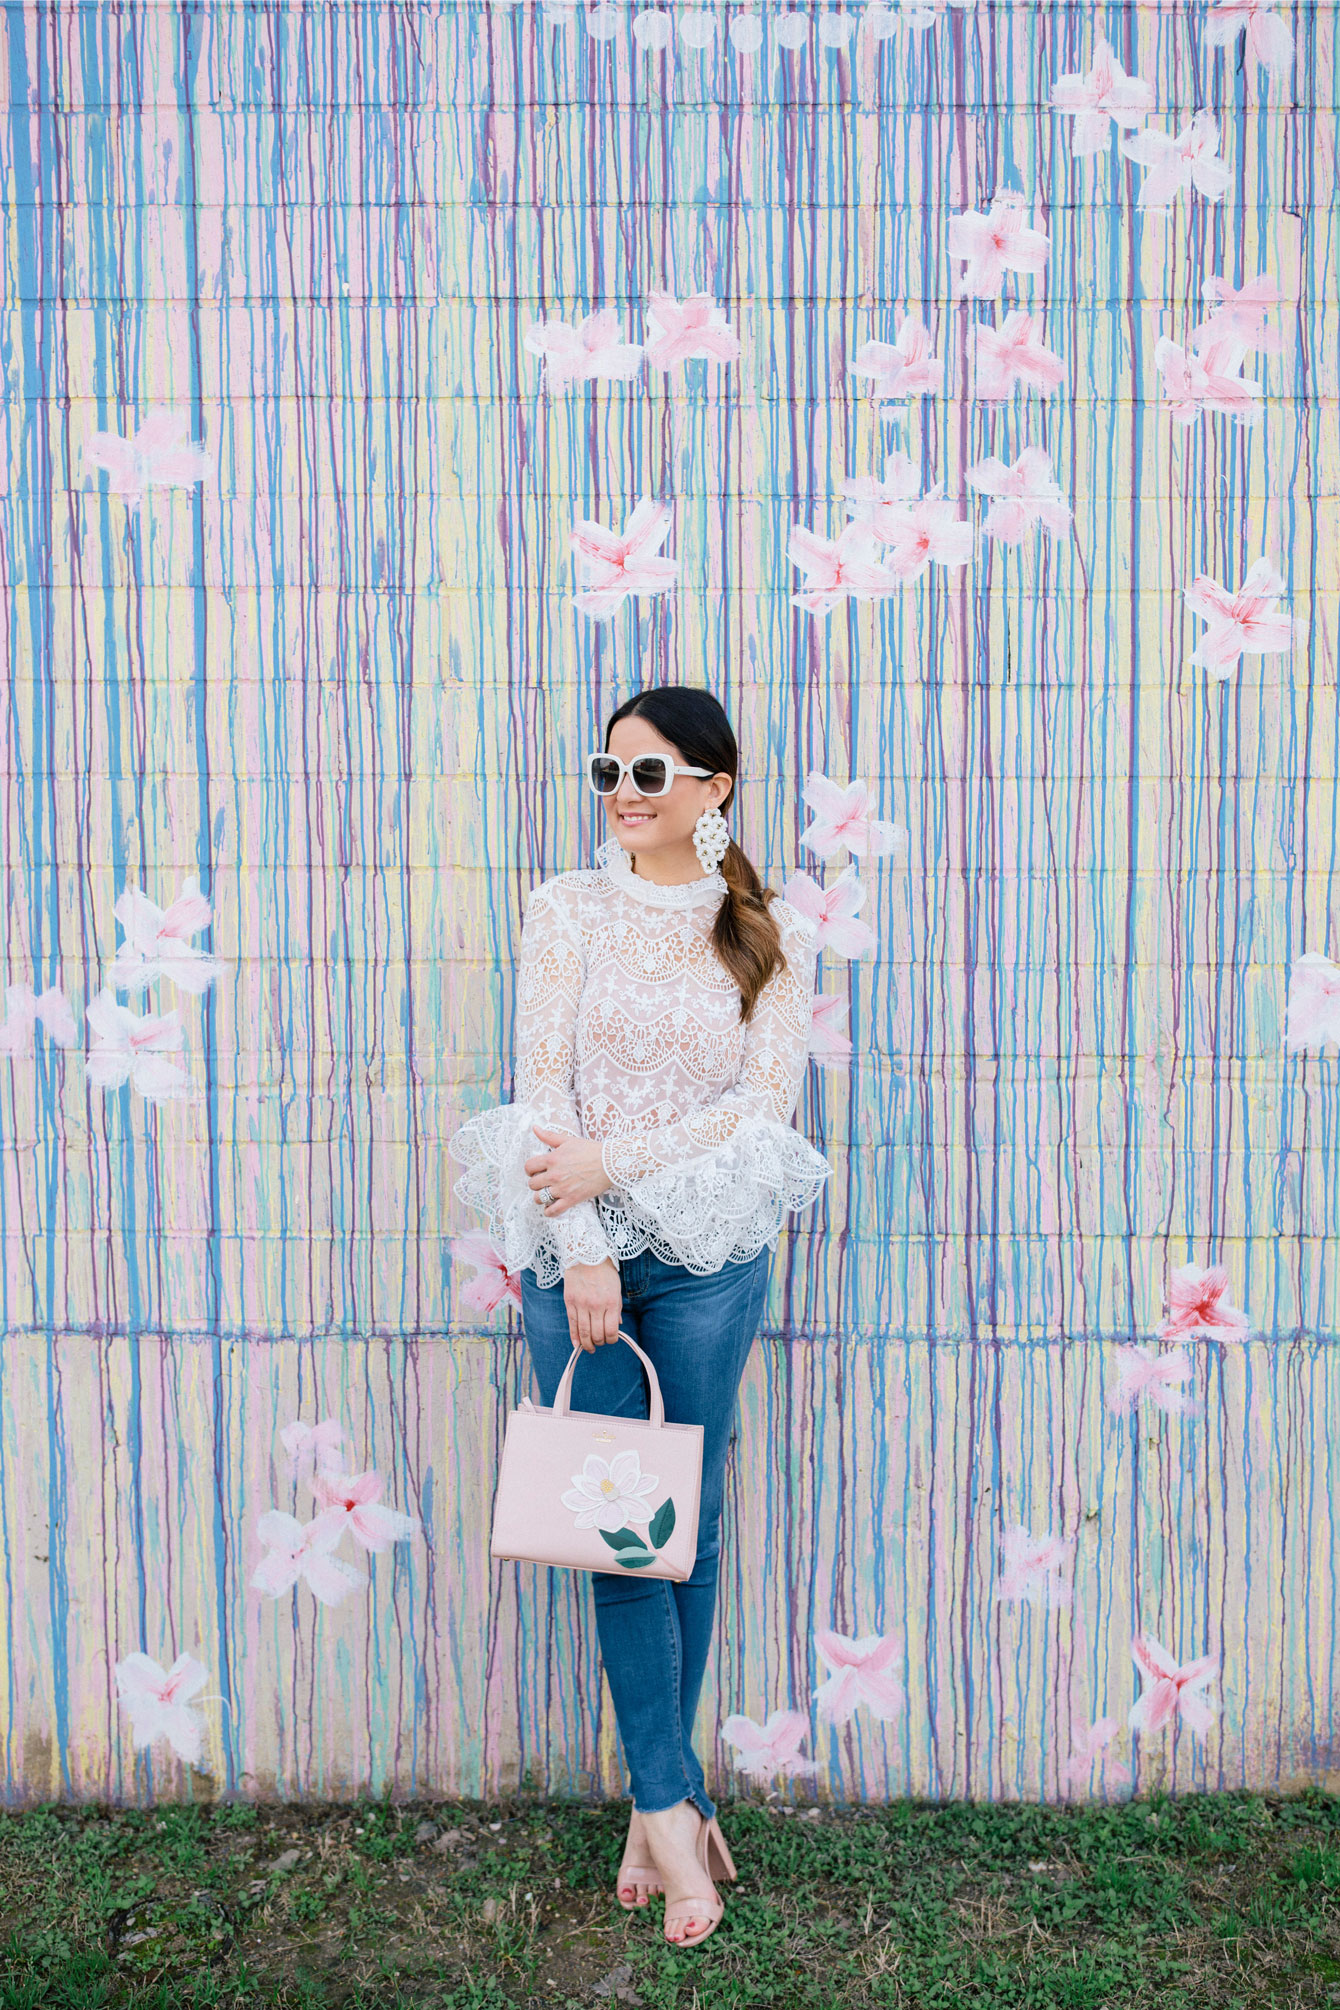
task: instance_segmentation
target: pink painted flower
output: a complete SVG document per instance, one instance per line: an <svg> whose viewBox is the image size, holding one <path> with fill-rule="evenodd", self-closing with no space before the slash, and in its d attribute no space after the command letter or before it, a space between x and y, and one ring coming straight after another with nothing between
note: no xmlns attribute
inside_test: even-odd
<svg viewBox="0 0 1340 2010"><path fill-rule="evenodd" d="M1262 321L1259 339L1248 339L1242 332L1241 324L1231 312L1215 309L1193 326L1188 337L1188 353L1203 357L1208 350L1215 348L1233 359L1229 366L1233 370L1249 349L1256 348L1277 353L1282 349L1282 339L1277 331L1266 329Z"/></svg>
<svg viewBox="0 0 1340 2010"><path fill-rule="evenodd" d="M183 1051L184 1033L176 1008L160 1016L138 1015L118 1003L110 991L103 989L88 1003L85 1015L94 1035L85 1060L88 1079L103 1089L118 1088L127 1082L147 1099L154 1102L190 1095L190 1081L185 1071L167 1056Z"/></svg>
<svg viewBox="0 0 1340 2010"><path fill-rule="evenodd" d="M849 1013L849 1001L836 995L816 997L813 1005L808 1053L819 1065L839 1065L851 1059L853 1048L846 1026Z"/></svg>
<svg viewBox="0 0 1340 2010"><path fill-rule="evenodd" d="M203 480L212 467L205 444L190 440L190 414L174 412L170 407L152 408L130 440L110 431L95 431L86 442L85 456L92 466L108 471L110 492L137 502L147 487L190 487Z"/></svg>
<svg viewBox="0 0 1340 2010"><path fill-rule="evenodd" d="M1251 422L1261 405L1260 386L1256 380L1248 380L1238 374L1244 352L1238 341L1218 339L1208 342L1203 351L1184 350L1164 336L1155 344L1154 363L1165 384L1164 401L1173 416L1188 426L1205 410L1217 411L1244 422Z"/></svg>
<svg viewBox="0 0 1340 2010"><path fill-rule="evenodd" d="M850 960L867 954L877 945L877 936L869 926L856 918L865 901L866 887L858 878L855 866L849 865L832 885L822 886L808 874L798 874L785 881L782 897L815 924L817 932L816 946L819 951L829 949Z"/></svg>
<svg viewBox="0 0 1340 2010"><path fill-rule="evenodd" d="M1284 348L1281 333L1268 325L1266 316L1288 298L1267 275L1261 274L1234 290L1221 275L1211 275L1206 279L1203 290L1213 312L1194 328L1189 339L1192 347L1202 352L1213 343L1234 342L1241 348L1278 353Z"/></svg>
<svg viewBox="0 0 1340 2010"><path fill-rule="evenodd" d="M1294 1050L1316 1044L1324 1047L1328 1043L1340 1048L1340 965L1321 952L1305 952L1293 960L1286 1010L1285 1048Z"/></svg>
<svg viewBox="0 0 1340 2010"><path fill-rule="evenodd" d="M971 554L972 530L937 489L919 497L920 475L911 457L896 451L889 455L881 478L861 477L845 479L839 486L856 523L868 528L882 547L886 566L899 583L916 576L934 562L952 567L966 563Z"/></svg>
<svg viewBox="0 0 1340 2010"><path fill-rule="evenodd" d="M6 985L6 1016L0 1027L0 1055L15 1055L32 1053L34 1045L34 1026L39 1022L56 1045L68 1048L78 1039L78 1027L72 1009L58 985L50 987L38 995L28 983Z"/></svg>
<svg viewBox="0 0 1340 2010"><path fill-rule="evenodd" d="M859 778L844 786L817 772L808 775L801 798L814 814L814 819L800 834L800 844L825 859L845 849L856 858L869 858L892 854L905 849L907 834L898 825L874 818L872 785Z"/></svg>
<svg viewBox="0 0 1340 2010"><path fill-rule="evenodd" d="M1129 1412L1138 1404L1151 1402L1169 1414L1188 1414L1194 1405L1186 1386L1194 1380L1194 1367L1190 1357L1181 1345L1162 1352L1140 1344L1120 1346L1117 1351L1118 1369L1116 1379L1105 1394L1107 1406L1118 1413Z"/></svg>
<svg viewBox="0 0 1340 2010"><path fill-rule="evenodd" d="M1066 371L1062 359L1042 343L1041 322L1024 313L1017 311L1008 313L998 329L981 322L972 329L975 340L975 366L974 397L992 401L1007 398L1018 383L1046 392L1061 384Z"/></svg>
<svg viewBox="0 0 1340 2010"><path fill-rule="evenodd" d="M591 520L579 520L572 528L570 543L581 579L581 589L571 597L574 605L593 618L608 621L631 594L655 595L668 591L678 572L678 560L654 555L670 530L672 519L671 505L644 498L638 501L620 533Z"/></svg>
<svg viewBox="0 0 1340 2010"><path fill-rule="evenodd" d="M773 1711L761 1727L749 1717L737 1714L727 1717L721 1725L721 1736L740 1756L735 1762L736 1770L762 1783L776 1776L812 1776L818 1772L817 1762L799 1756L799 1746L809 1733L808 1718L798 1711Z"/></svg>
<svg viewBox="0 0 1340 2010"><path fill-rule="evenodd" d="M1069 1757L1062 1771L1062 1780L1067 1786L1080 1787L1087 1783L1095 1761L1102 1763L1104 1754L1120 1727L1116 1719L1105 1717L1097 1720L1073 1743ZM1104 1775L1115 1782L1129 1783L1131 1775L1125 1766L1103 1764Z"/></svg>
<svg viewBox="0 0 1340 2010"><path fill-rule="evenodd" d="M1291 617L1278 611L1276 604L1286 585L1282 577L1263 556L1253 564L1235 595L1207 575L1198 575L1183 593L1188 608L1209 625L1189 661L1206 668L1211 676L1226 679L1242 655L1286 652L1292 645L1294 624Z"/></svg>
<svg viewBox="0 0 1340 2010"><path fill-rule="evenodd" d="M983 521L984 533L1006 543L1019 543L1037 522L1056 535L1068 531L1072 512L1055 478L1049 456L1039 448L1025 447L1011 465L991 455L967 471L965 479L970 486L992 498Z"/></svg>
<svg viewBox="0 0 1340 2010"><path fill-rule="evenodd" d="M1271 75L1287 79L1293 67L1294 42L1291 30L1275 11L1276 0L1214 0L1203 19L1203 32L1206 43L1212 46L1228 46L1245 28L1247 52Z"/></svg>
<svg viewBox="0 0 1340 2010"><path fill-rule="evenodd" d="M1139 188L1138 207L1167 207L1179 193L1189 193L1193 188L1209 201L1220 201L1230 184L1231 170L1219 156L1219 133L1216 119L1209 111L1198 111L1174 136L1148 127L1121 140L1121 153L1150 170Z"/></svg>
<svg viewBox="0 0 1340 2010"><path fill-rule="evenodd" d="M450 1246L454 1261L473 1266L477 1274L457 1287L461 1304L487 1317L507 1300L521 1306L520 1274L508 1268L504 1254L490 1236L481 1232L470 1232L454 1238Z"/></svg>
<svg viewBox="0 0 1340 2010"><path fill-rule="evenodd" d="M179 1656L168 1671L144 1653L134 1652L114 1664L118 1700L130 1719L132 1743L139 1750L164 1737L182 1760L189 1765L199 1765L205 1721L189 1704L205 1686L209 1674L202 1663L187 1653Z"/></svg>
<svg viewBox="0 0 1340 2010"><path fill-rule="evenodd" d="M1112 126L1137 127L1153 107L1153 89L1134 74L1127 76L1110 44L1101 36L1095 46L1093 65L1087 73L1067 73L1057 77L1051 92L1051 108L1073 116L1072 151L1079 156L1093 155L1106 146Z"/></svg>
<svg viewBox="0 0 1340 2010"><path fill-rule="evenodd" d="M899 1680L890 1670L901 1657L902 1643L895 1635L874 1635L853 1639L829 1630L816 1631L813 1639L818 1656L831 1673L814 1694L820 1719L834 1724L848 1721L862 1704L880 1721L893 1721L905 1708L905 1693Z"/></svg>
<svg viewBox="0 0 1340 2010"><path fill-rule="evenodd" d="M313 1478L313 1490L324 1510L310 1526L324 1533L333 1528L336 1539L346 1527L362 1547L372 1553L382 1553L395 1542L409 1538L419 1530L419 1520L381 1504L382 1478L375 1470L354 1476L318 1472Z"/></svg>
<svg viewBox="0 0 1340 2010"><path fill-rule="evenodd" d="M292 1422L281 1429L279 1436L289 1458L290 1469L299 1473L308 1473L316 1469L333 1474L339 1472L345 1436L340 1425L333 1418L327 1418L312 1426L299 1421Z"/></svg>
<svg viewBox="0 0 1340 2010"><path fill-rule="evenodd" d="M1226 1301L1228 1274L1225 1266L1216 1265L1204 1268L1188 1263L1171 1272L1168 1284L1169 1314L1156 1330L1160 1338L1169 1339L1181 1334L1195 1334L1225 1342L1241 1341L1251 1332L1249 1314Z"/></svg>
<svg viewBox="0 0 1340 2010"><path fill-rule="evenodd" d="M886 513L880 534L886 564L897 580L905 582L927 570L932 563L955 569L966 564L971 556L973 539L971 524L957 515L954 504L944 499L937 489L896 513Z"/></svg>
<svg viewBox="0 0 1340 2010"><path fill-rule="evenodd" d="M1127 1720L1132 1729L1142 1733L1154 1732L1179 1718L1192 1730L1204 1734L1212 1725L1215 1709L1203 1692L1219 1675L1219 1658L1206 1657L1181 1665L1158 1642L1137 1634L1132 1640L1131 1652L1140 1670L1145 1685Z"/></svg>
<svg viewBox="0 0 1340 2010"><path fill-rule="evenodd" d="M267 1552L252 1574L251 1587L278 1598L303 1580L321 1604L337 1605L354 1590L367 1585L367 1575L331 1552L343 1532L320 1516L304 1526L289 1514L271 1508L259 1517L255 1531Z"/></svg>
<svg viewBox="0 0 1340 2010"><path fill-rule="evenodd" d="M222 974L225 965L189 939L211 924L212 910L209 900L201 893L195 876L184 879L180 894L166 909L158 907L142 889L126 886L112 909L126 934L108 971L107 980L114 990L143 991L160 976L167 976L175 987L197 996Z"/></svg>
<svg viewBox="0 0 1340 2010"><path fill-rule="evenodd" d="M682 302L667 292L654 292L649 296L648 313L656 332L645 348L646 361L666 370L688 358L702 358L727 364L738 359L741 346L723 311L707 292L695 293Z"/></svg>
<svg viewBox="0 0 1340 2010"><path fill-rule="evenodd" d="M1005 271L1038 274L1045 272L1049 248L1048 233L1027 227L1027 201L1019 193L1005 192L995 197L987 214L971 210L951 218L948 228L948 249L951 259L964 261L964 269L955 282L958 293L986 299L999 293Z"/></svg>
<svg viewBox="0 0 1340 2010"><path fill-rule="evenodd" d="M1075 1538L1061 1538L1050 1535L1036 1537L1024 1526L1016 1526L1002 1534L1001 1549L1003 1568L996 1592L997 1601L1008 1604L1022 1602L1056 1608L1070 1605L1072 1598L1072 1587L1066 1575L1073 1558Z"/></svg>
<svg viewBox="0 0 1340 2010"><path fill-rule="evenodd" d="M871 379L875 390L887 400L896 401L935 390L940 380L942 366L933 352L930 332L918 316L907 314L896 317L896 341L892 345L874 340L863 343L848 367L850 373Z"/></svg>
<svg viewBox="0 0 1340 2010"><path fill-rule="evenodd" d="M640 371L643 351L641 345L624 342L619 328L617 311L609 308L595 311L571 328L560 317L532 324L522 336L523 349L543 359L543 382L551 389L587 378L631 379Z"/></svg>
<svg viewBox="0 0 1340 2010"><path fill-rule="evenodd" d="M807 584L790 598L794 604L811 613L828 613L847 596L865 601L891 592L898 585L894 575L879 562L879 545L866 525L851 522L834 540L825 539L800 524L793 526L788 543L788 559L806 575Z"/></svg>

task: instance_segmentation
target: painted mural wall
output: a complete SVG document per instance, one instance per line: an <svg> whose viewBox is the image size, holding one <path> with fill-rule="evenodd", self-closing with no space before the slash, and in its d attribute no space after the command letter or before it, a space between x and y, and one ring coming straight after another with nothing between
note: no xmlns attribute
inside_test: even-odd
<svg viewBox="0 0 1340 2010"><path fill-rule="evenodd" d="M1340 1384L1340 849L1337 834L1340 487L1336 8L1331 4L642 4L5 3L0 41L0 502L5 1010L0 1036L0 1756L8 1798L623 1790L585 1579L488 1562L488 1505L506 1410L528 1387L512 1285L452 1192L451 1130L510 1091L514 964L525 892L599 842L579 764L610 708L643 681L706 681L739 721L743 839L773 885L797 882L825 932L813 1063L797 1121L836 1167L822 1203L781 1240L729 1476L722 1625L703 1710L718 1786L823 1796L1047 1796L1335 1777Z"/></svg>

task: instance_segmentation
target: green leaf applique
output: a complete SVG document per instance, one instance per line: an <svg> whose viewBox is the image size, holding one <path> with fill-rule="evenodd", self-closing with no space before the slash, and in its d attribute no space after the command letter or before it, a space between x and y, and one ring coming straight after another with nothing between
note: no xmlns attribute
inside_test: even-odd
<svg viewBox="0 0 1340 2010"><path fill-rule="evenodd" d="M599 1531L603 1540L615 1552L619 1566L631 1569L645 1568L655 1560L656 1552L662 1548L674 1530L676 1515L672 1498L667 1497L651 1520L646 1540L631 1530Z"/></svg>
<svg viewBox="0 0 1340 2010"><path fill-rule="evenodd" d="M643 1550L645 1546L641 1537L628 1528L615 1531L600 1530L601 1538L615 1551L622 1552L632 1549Z"/></svg>

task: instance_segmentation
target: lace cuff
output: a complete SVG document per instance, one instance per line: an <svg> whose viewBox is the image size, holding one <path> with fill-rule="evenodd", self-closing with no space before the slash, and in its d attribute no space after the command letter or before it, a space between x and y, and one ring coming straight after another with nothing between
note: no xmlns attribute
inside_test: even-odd
<svg viewBox="0 0 1340 2010"><path fill-rule="evenodd" d="M608 1257L617 1261L594 1201L582 1201L555 1218L544 1215L524 1175L524 1160L542 1148L532 1129L533 1122L549 1123L526 1105L505 1105L486 1110L460 1127L448 1141L448 1152L467 1169L455 1184L456 1197L488 1214L490 1232L512 1271L533 1267L541 1287L551 1286L574 1264L596 1264Z"/></svg>
<svg viewBox="0 0 1340 2010"><path fill-rule="evenodd" d="M793 1127L762 1118L743 1118L730 1139L714 1151L677 1167L666 1166L600 1197L601 1222L616 1255L628 1257L649 1246L663 1261L679 1263L698 1274L711 1273L729 1262L746 1260L774 1242L786 1213L814 1202L831 1170L826 1160Z"/></svg>

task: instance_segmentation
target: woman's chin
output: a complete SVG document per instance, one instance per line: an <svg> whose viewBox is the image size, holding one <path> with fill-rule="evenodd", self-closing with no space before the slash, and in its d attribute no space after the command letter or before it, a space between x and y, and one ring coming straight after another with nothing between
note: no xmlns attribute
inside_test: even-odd
<svg viewBox="0 0 1340 2010"><path fill-rule="evenodd" d="M653 818L643 822L626 822L621 818L611 819L611 831L625 849L632 851L653 851L664 847L667 841L664 833L658 829L658 820Z"/></svg>

